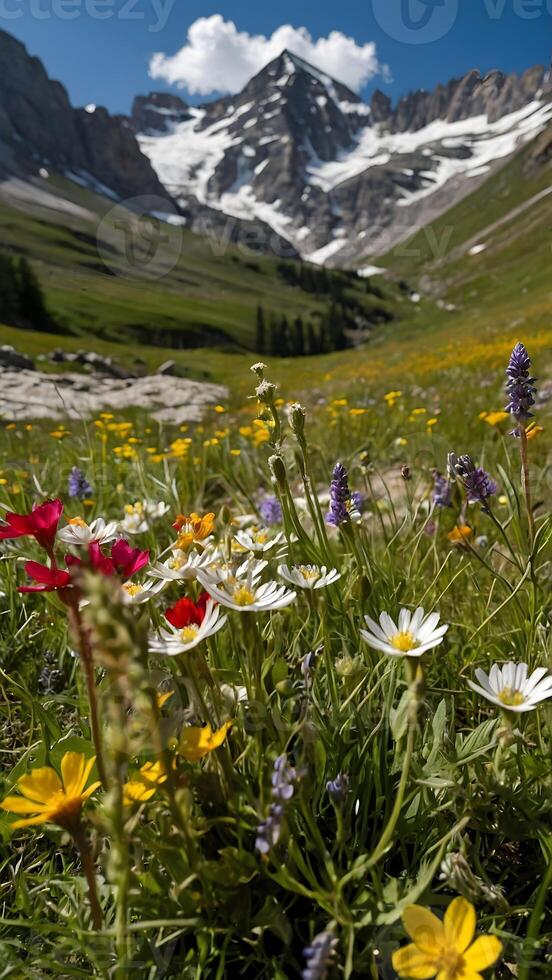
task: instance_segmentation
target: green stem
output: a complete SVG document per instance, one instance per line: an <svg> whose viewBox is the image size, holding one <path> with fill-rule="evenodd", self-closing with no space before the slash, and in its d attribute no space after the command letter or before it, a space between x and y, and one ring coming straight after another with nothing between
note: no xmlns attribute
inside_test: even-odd
<svg viewBox="0 0 552 980"><path fill-rule="evenodd" d="M522 484L524 492L527 513L530 551L532 551L535 533L534 519L532 507L532 500L529 469L528 454L528 444L527 435L523 423L519 423L518 428L520 443L520 452L522 468Z"/></svg>
<svg viewBox="0 0 552 980"><path fill-rule="evenodd" d="M368 864L368 869L378 862L384 854L393 836L402 808L406 791L414 749L416 730L416 724L415 717L411 717L409 724L406 749L400 781L392 812L381 837L370 857Z"/></svg>
<svg viewBox="0 0 552 980"><path fill-rule="evenodd" d="M519 980L530 980L530 972L533 965L533 948L537 941L539 936L540 928L544 915L546 898L549 890L552 886L552 856L548 861L547 868L538 893L536 902L529 921L525 943L527 960L524 956L524 961L519 970Z"/></svg>
<svg viewBox="0 0 552 980"><path fill-rule="evenodd" d="M95 871L91 848L88 842L84 828L80 822L72 831L72 835L80 855L82 867L86 878L89 896L89 901L93 925L95 930L101 930L103 916L98 897Z"/></svg>
<svg viewBox="0 0 552 980"><path fill-rule="evenodd" d="M104 789L108 786L107 772L104 759L102 734L101 730L94 670L93 655L89 635L83 624L79 609L76 605L70 608L70 620L78 643L81 664L86 684L90 715L90 726L96 754L96 764L101 782Z"/></svg>

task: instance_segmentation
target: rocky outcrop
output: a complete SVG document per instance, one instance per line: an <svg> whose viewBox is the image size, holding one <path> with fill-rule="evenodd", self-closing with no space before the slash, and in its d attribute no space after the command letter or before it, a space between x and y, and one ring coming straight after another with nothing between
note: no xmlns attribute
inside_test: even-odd
<svg viewBox="0 0 552 980"><path fill-rule="evenodd" d="M63 173L70 172L91 183L97 182L122 199L146 194L171 202L168 193L161 184L148 159L143 155L127 120L123 117L111 116L104 108L73 109L63 85L49 78L40 60L29 55L24 45L0 29L0 168L8 172L36 174L42 166Z"/></svg>
<svg viewBox="0 0 552 980"><path fill-rule="evenodd" d="M477 70L472 70L460 79L453 79L445 85L438 85L431 93L424 90L414 91L401 98L394 109L387 96L377 89L371 103L374 121L383 123L390 132L414 132L440 119L451 123L482 115L486 116L489 123L495 122L503 116L522 108L535 97L539 91L544 90L547 74L542 66L534 66L520 76L514 74L506 75L499 71L493 71L482 77Z"/></svg>
<svg viewBox="0 0 552 980"><path fill-rule="evenodd" d="M168 132L172 126L190 118L190 107L178 96L168 93L153 92L146 96L138 96L134 99L130 119L130 125L134 133L159 134Z"/></svg>
<svg viewBox="0 0 552 980"><path fill-rule="evenodd" d="M152 417L161 422L178 425L188 422L201 420L206 407L220 402L228 397L227 389L217 385L180 378L157 375L129 380L119 380L104 376L63 373L58 375L36 371L0 369L0 415L4 420L79 419L90 417L103 410L118 412L137 407L148 410Z"/></svg>

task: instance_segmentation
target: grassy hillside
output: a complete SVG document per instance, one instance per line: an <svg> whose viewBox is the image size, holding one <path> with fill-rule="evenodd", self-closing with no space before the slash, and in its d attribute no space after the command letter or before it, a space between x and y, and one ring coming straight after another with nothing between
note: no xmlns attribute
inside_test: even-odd
<svg viewBox="0 0 552 980"><path fill-rule="evenodd" d="M389 278L379 277L373 281L383 289L384 299L355 289L356 296L391 309L397 319L377 326L363 347L321 357L269 360L281 381L284 398L307 392L348 395L363 402L376 394L414 384L434 387L445 396L450 385L486 385L489 371L499 369L515 341L522 338L540 358L541 378L552 372L552 288L548 271L552 241L552 194L548 195L551 171L545 160L551 135L545 132L465 200L412 239L407 249L377 260L389 268ZM251 343L256 306L260 300L266 310L285 311L289 318L323 305L312 295L286 285L276 272L276 260L266 258L248 260L231 248L226 256L213 256L206 241L184 232L183 254L175 272L158 284L125 280L89 269L88 264L99 259L94 246L77 241L72 220L64 228L36 216L3 208L2 237L14 248L29 253L46 283L49 301L71 318L77 335L66 337L0 327L0 340L37 355L60 345L71 351L86 345L125 364L139 357L151 371L168 358L174 358L190 377L205 378L229 385L237 402L248 388L251 353L214 346L182 350L142 343L116 343L114 339L129 337L129 323L151 323L151 330L168 323L176 332L202 310L213 325L245 343ZM71 185L63 187L84 207L107 205L102 199ZM422 300L415 304L394 283L402 279L421 289ZM475 245L486 245L485 250L469 254ZM443 243L439 255L431 245Z"/></svg>
<svg viewBox="0 0 552 980"><path fill-rule="evenodd" d="M511 304L512 315L523 317L526 304L533 305L540 296L549 308L552 292L550 276L550 255L552 244L552 180L551 160L552 127L528 145L478 189L407 242L406 247L389 254L382 262L396 275L419 283L423 290L475 316L486 310L492 311L504 304Z"/></svg>
<svg viewBox="0 0 552 980"><path fill-rule="evenodd" d="M141 278L129 264L123 251L113 248L111 202L62 178L51 177L46 184L51 206L45 207L39 197L15 204L0 194L0 245L17 254L24 254L32 261L44 287L48 306L66 334L121 342L129 341L173 348L232 342L254 348L257 307L262 304L266 318L286 316L291 323L296 316L316 322L331 303L330 295L318 295L286 283L274 258L260 257L220 241L210 241L181 228L160 225L159 233L168 239L159 254L175 267L158 279ZM362 309L368 321L377 321L383 313L392 317L396 303L393 293L383 298L370 292L364 281L342 277L348 297ZM138 246L148 244L137 235Z"/></svg>

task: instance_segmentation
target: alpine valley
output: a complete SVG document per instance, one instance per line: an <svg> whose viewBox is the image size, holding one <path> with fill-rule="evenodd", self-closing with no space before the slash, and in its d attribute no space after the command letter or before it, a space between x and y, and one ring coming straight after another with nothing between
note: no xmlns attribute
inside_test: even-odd
<svg viewBox="0 0 552 980"><path fill-rule="evenodd" d="M482 78L476 70L429 91L414 91L394 106L383 92L375 91L368 105L348 88L285 50L238 93L194 108L174 94L153 92L135 99L130 117L112 117L103 107L72 108L62 85L49 79L41 63L10 35L0 31L0 177L26 198L46 191L40 179L54 172L101 195L125 201L136 196L151 196L157 212L165 210L190 230L235 241L244 238L258 251L339 267L358 267L408 238L473 191L546 126L552 115L551 74L538 65L519 76L493 72Z"/></svg>

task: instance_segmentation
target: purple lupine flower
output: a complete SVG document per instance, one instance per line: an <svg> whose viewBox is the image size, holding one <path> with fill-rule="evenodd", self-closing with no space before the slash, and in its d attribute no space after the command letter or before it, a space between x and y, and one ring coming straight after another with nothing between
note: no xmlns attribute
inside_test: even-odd
<svg viewBox="0 0 552 980"><path fill-rule="evenodd" d="M272 801L266 819L260 822L257 829L257 835L255 845L256 850L265 856L276 845L280 837L285 810L285 806L294 795L294 784L297 777L296 770L288 764L287 754L282 754L275 761L271 778L271 791Z"/></svg>
<svg viewBox="0 0 552 980"><path fill-rule="evenodd" d="M81 500L89 498L93 495L93 489L82 470L77 467L73 467L70 473L68 483L68 493L70 497L77 498Z"/></svg>
<svg viewBox="0 0 552 980"><path fill-rule="evenodd" d="M266 820L260 822L257 829L257 835L255 843L255 848L260 854L265 855L277 844L280 837L283 819L285 810L281 804L271 804L268 813Z"/></svg>
<svg viewBox="0 0 552 980"><path fill-rule="evenodd" d="M361 515L364 504L364 495L359 491L352 491L350 501L350 506L351 514L354 512L359 515Z"/></svg>
<svg viewBox="0 0 552 980"><path fill-rule="evenodd" d="M483 510L488 510L488 499L497 492L498 487L496 483L482 467L476 467L468 454L458 457L452 452L449 456L449 471L457 476L466 491L469 503L481 503Z"/></svg>
<svg viewBox="0 0 552 980"><path fill-rule="evenodd" d="M326 522L331 525L338 526L348 520L348 513L347 504L350 498L350 492L348 482L348 474L343 464L338 462L334 467L330 489L330 508L326 517Z"/></svg>
<svg viewBox="0 0 552 980"><path fill-rule="evenodd" d="M279 500L275 497L267 497L262 500L259 507L259 511L264 524L268 526L282 523L283 517L282 509Z"/></svg>
<svg viewBox="0 0 552 980"><path fill-rule="evenodd" d="M340 771L334 780L331 780L326 783L326 789L333 803L339 805L343 804L349 792L350 784L350 778L348 774Z"/></svg>
<svg viewBox="0 0 552 980"><path fill-rule="evenodd" d="M275 801L281 803L286 803L294 796L294 782L296 778L296 770L289 765L286 754L281 754L275 761L271 779L272 789L272 796Z"/></svg>
<svg viewBox="0 0 552 980"><path fill-rule="evenodd" d="M335 937L330 931L325 931L315 936L310 945L302 951L306 959L306 965L302 972L302 980L326 980L329 971L335 958L335 951L339 941Z"/></svg>
<svg viewBox="0 0 552 980"><path fill-rule="evenodd" d="M517 343L513 350L506 373L507 377L506 390L510 400L505 410L513 415L520 424L529 420L534 415L530 410L535 403L536 388L535 383L536 379L530 376L531 360L525 347L522 343ZM518 431L514 430L514 434L519 435Z"/></svg>
<svg viewBox="0 0 552 980"><path fill-rule="evenodd" d="M435 505L443 508L447 508L451 506L451 486L450 481L436 469L434 476L433 501Z"/></svg>

